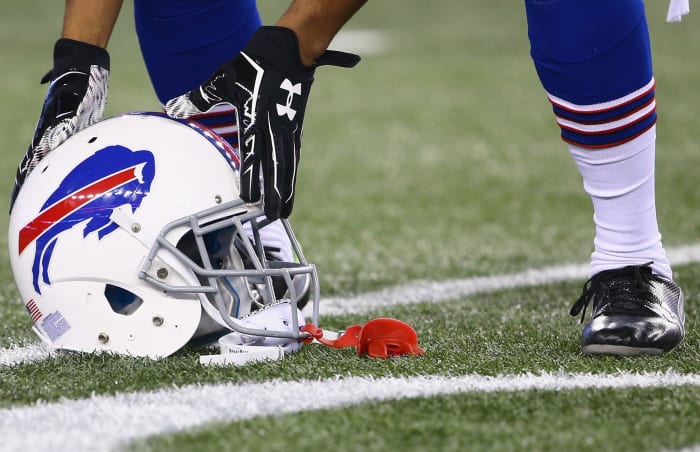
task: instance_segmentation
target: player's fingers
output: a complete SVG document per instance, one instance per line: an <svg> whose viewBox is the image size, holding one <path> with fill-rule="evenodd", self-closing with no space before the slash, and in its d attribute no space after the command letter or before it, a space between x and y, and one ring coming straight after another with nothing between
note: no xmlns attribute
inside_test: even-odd
<svg viewBox="0 0 700 452"><path fill-rule="evenodd" d="M285 176L287 164L287 159L285 153L286 146L284 136L277 131L273 131L273 128L268 128L268 132L266 138L266 151L264 152L263 169L264 190L265 202L265 209L266 216L270 219L276 219L280 217L280 212L286 189L285 184Z"/></svg>
<svg viewBox="0 0 700 452"><path fill-rule="evenodd" d="M260 158L259 160L260 147L263 146L261 134L252 134L241 141L240 194L241 199L248 203L258 202L261 196L260 189Z"/></svg>

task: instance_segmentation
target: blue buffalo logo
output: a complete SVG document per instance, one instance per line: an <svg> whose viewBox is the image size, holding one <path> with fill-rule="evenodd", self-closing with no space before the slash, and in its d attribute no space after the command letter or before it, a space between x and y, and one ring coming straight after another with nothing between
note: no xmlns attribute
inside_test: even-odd
<svg viewBox="0 0 700 452"><path fill-rule="evenodd" d="M35 256L32 267L33 283L36 292L40 293L39 279L50 285L48 270L54 248L61 234L74 227L84 224L83 237L95 232L100 240L119 227L110 218L115 209L124 205L130 205L132 212L136 211L149 191L155 172L154 154L146 150L134 151L122 146L116 145L101 149L74 168L63 180L58 187L48 198L35 218L22 228L19 234L19 253L23 252L31 243L36 242Z"/></svg>

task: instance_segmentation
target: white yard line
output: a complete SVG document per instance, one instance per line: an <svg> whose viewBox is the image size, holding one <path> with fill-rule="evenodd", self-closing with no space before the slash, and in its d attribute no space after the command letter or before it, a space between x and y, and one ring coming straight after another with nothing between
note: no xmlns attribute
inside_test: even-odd
<svg viewBox="0 0 700 452"><path fill-rule="evenodd" d="M517 273L441 281L420 281L396 286L391 288L350 297L334 297L321 299L321 320L325 317L343 314L368 312L374 309L399 305L422 303L438 303L457 299L480 293L485 293L501 290L579 280L583 281L588 271L588 264L565 264L527 270ZM24 346L15 346L7 348L0 348L0 366L6 366L46 359L49 355L48 349L37 343ZM668 249L669 257L674 266L700 262L700 244L695 244Z"/></svg>
<svg viewBox="0 0 700 452"><path fill-rule="evenodd" d="M389 45L389 40L385 32L376 30L358 29L348 29L346 30L341 30L333 39L329 46L330 49L356 53L363 56L385 53Z"/></svg>
<svg viewBox="0 0 700 452"><path fill-rule="evenodd" d="M322 298L321 316L328 316L353 313L363 313L374 309L391 306L421 303L438 303L453 300L480 293L486 293L501 290L535 286L570 281L584 281L588 273L589 264L563 264L528 270L516 273L442 281L418 281L378 291L365 293L354 297ZM700 262L700 243L667 249L671 263L676 266Z"/></svg>
<svg viewBox="0 0 700 452"><path fill-rule="evenodd" d="M22 346L14 345L7 348L0 348L0 367L4 366L8 366L36 361L43 360L49 357L50 353L49 349L42 343L34 343Z"/></svg>
<svg viewBox="0 0 700 452"><path fill-rule="evenodd" d="M136 439L180 431L213 422L233 422L260 416L289 414L311 410L338 408L362 403L449 394L506 391L549 390L553 391L589 388L667 387L685 385L700 386L700 375L674 373L619 373L609 375L554 373L496 376L468 375L456 377L428 376L405 378L379 378L355 377L310 381L278 381L250 384L224 384L170 388L155 391L92 397L87 399L62 401L0 410L0 435L3 451L70 451L79 450L102 451L112 450Z"/></svg>

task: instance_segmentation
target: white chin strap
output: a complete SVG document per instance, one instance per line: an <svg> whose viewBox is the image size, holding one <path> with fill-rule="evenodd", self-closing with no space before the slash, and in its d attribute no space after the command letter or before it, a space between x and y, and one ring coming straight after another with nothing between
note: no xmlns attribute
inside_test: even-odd
<svg viewBox="0 0 700 452"><path fill-rule="evenodd" d="M287 354L300 350L303 344L295 339L248 335L235 331L219 338L218 343L221 354L213 355L202 355L199 360L201 365L243 365L253 362L282 359ZM291 332L292 325L290 303L287 301L273 304L252 313L240 319L242 326L259 329L281 331L287 330ZM303 326L305 322L304 317L298 310L298 325Z"/></svg>
<svg viewBox="0 0 700 452"><path fill-rule="evenodd" d="M667 14L667 22L680 22L683 16L689 14L689 0L670 0L670 2Z"/></svg>

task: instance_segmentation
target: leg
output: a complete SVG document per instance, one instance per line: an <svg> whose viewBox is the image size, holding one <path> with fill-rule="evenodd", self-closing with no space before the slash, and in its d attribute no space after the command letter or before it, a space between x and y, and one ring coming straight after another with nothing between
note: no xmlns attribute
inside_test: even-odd
<svg viewBox="0 0 700 452"><path fill-rule="evenodd" d="M136 28L144 60L157 96L163 105L170 99L194 89L211 76L218 66L234 57L248 41L261 22L254 0L228 0L209 2L203 8L202 3L189 0L134 0ZM216 132L238 149L237 127L234 110L230 108L220 108L215 112L195 119Z"/></svg>
<svg viewBox="0 0 700 452"><path fill-rule="evenodd" d="M682 293L671 280L671 267L662 245L656 217L654 179L656 106L650 47L643 0L625 0L614 2L603 0L565 0L545 2L526 0L531 52L538 74L552 105L562 136L579 168L586 190L593 202L596 233L590 271L590 286L571 312L576 315L593 299L593 319L583 331L583 351L594 353L654 353L668 350L681 341L683 334ZM673 312L674 322L662 322L668 308ZM641 292L635 289L640 280L646 289Z"/></svg>

